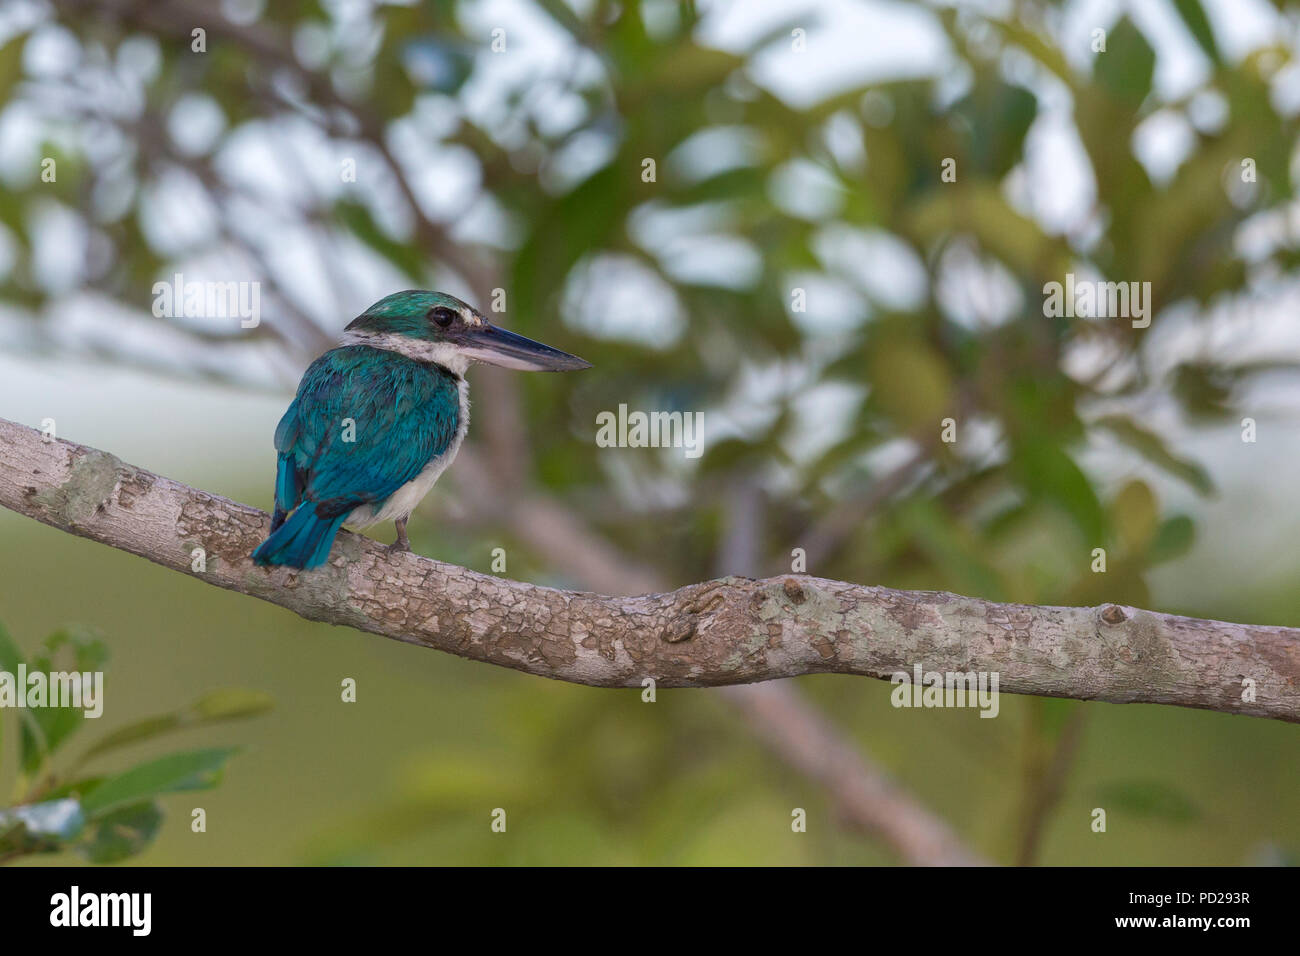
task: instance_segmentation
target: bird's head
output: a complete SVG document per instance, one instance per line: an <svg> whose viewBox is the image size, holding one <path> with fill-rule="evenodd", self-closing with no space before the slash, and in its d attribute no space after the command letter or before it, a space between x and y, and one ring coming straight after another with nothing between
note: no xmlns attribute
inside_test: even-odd
<svg viewBox="0 0 1300 956"><path fill-rule="evenodd" d="M436 363L458 374L463 374L471 362L481 362L518 370L555 371L590 368L585 360L493 325L486 317L461 300L444 293L416 290L393 293L373 305L345 327L344 344L362 344L397 352L419 361Z"/></svg>

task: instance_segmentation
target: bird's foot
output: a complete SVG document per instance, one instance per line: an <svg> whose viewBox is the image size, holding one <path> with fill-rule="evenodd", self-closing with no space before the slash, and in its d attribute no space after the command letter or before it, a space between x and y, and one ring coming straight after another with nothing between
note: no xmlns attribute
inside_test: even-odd
<svg viewBox="0 0 1300 956"><path fill-rule="evenodd" d="M389 550L393 552L408 552L412 549L406 531L406 519L401 519L394 522L397 532L397 537L393 544L389 546Z"/></svg>

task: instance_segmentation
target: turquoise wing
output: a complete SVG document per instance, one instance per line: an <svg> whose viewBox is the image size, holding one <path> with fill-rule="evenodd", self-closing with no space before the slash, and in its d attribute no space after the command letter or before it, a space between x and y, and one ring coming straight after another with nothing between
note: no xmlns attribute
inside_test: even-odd
<svg viewBox="0 0 1300 956"><path fill-rule="evenodd" d="M458 381L450 372L367 346L348 346L325 353L305 372L296 397L278 425L274 442L280 457L276 484L276 507L280 517L304 501L312 502L319 517L332 518L367 503L378 506L450 447L458 429L460 410Z"/></svg>

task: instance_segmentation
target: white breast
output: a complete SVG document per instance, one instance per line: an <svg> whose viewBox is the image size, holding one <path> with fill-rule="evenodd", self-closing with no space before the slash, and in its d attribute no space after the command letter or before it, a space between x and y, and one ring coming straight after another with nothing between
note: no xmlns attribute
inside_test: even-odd
<svg viewBox="0 0 1300 956"><path fill-rule="evenodd" d="M459 402L459 414L457 430L451 442L443 454L432 459L416 477L402 486L388 498L378 512L370 505L363 505L354 510L345 522L345 528L362 529L379 523L406 518L432 488L442 473L450 466L457 454L467 431L469 422L468 382L462 377L458 382Z"/></svg>

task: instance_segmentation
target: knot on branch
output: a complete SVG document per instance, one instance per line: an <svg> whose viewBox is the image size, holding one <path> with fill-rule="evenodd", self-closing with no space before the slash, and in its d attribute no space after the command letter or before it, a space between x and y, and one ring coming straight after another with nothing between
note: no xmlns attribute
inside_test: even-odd
<svg viewBox="0 0 1300 956"><path fill-rule="evenodd" d="M783 583L783 590L788 599L793 603L797 605L804 603L807 598L801 585L795 578L787 577Z"/></svg>
<svg viewBox="0 0 1300 956"><path fill-rule="evenodd" d="M1103 607L1100 612L1100 618L1105 624L1114 626L1125 623L1130 617L1128 610L1118 605L1111 604Z"/></svg>
<svg viewBox="0 0 1300 956"><path fill-rule="evenodd" d="M679 643L690 639L695 633L701 615L712 612L725 602L724 581L707 582L687 601L679 607L677 615L670 620L661 635L663 640L669 643Z"/></svg>

